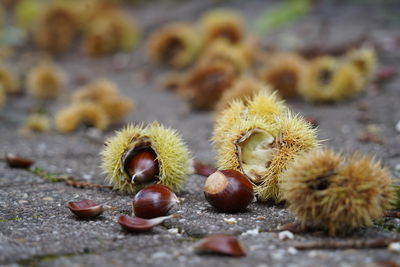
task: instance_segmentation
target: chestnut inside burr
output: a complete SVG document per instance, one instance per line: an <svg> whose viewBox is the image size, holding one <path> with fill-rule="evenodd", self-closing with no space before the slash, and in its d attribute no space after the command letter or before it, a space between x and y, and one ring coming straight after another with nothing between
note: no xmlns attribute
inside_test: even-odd
<svg viewBox="0 0 400 267"><path fill-rule="evenodd" d="M319 82L321 85L325 85L329 84L332 79L333 74L331 70L327 69L323 69L325 70L320 71L319 76Z"/></svg>
<svg viewBox="0 0 400 267"><path fill-rule="evenodd" d="M277 89L280 93L282 95L286 97L290 97L296 94L297 83L298 83L299 78L296 72L290 70L286 70L284 71L277 71L268 78L270 84Z"/></svg>
<svg viewBox="0 0 400 267"><path fill-rule="evenodd" d="M175 37L170 37L166 42L162 55L162 61L168 63L172 61L173 61L174 57L184 48L184 45L180 39L174 36Z"/></svg>
<svg viewBox="0 0 400 267"><path fill-rule="evenodd" d="M336 172L332 170L324 174L319 176L313 180L311 181L310 188L314 190L324 190L328 188L330 184L331 183L330 178L336 175Z"/></svg>
<svg viewBox="0 0 400 267"><path fill-rule="evenodd" d="M241 38L240 33L234 30L233 26L229 25L225 25L227 26L222 27L213 35L216 37L223 38L227 40L232 43L236 43L240 41Z"/></svg>
<svg viewBox="0 0 400 267"><path fill-rule="evenodd" d="M361 59L356 59L358 60L354 60L356 61L354 62L356 66L361 72L365 73L367 68L366 66L366 62L365 61Z"/></svg>
<svg viewBox="0 0 400 267"><path fill-rule="evenodd" d="M270 134L262 130L257 129L253 129L247 133L240 139L238 141L238 155L241 166L240 166L243 172L250 180L256 184L262 183L262 178L267 172L267 170L274 156L275 152L277 148L277 143L274 137Z"/></svg>
<svg viewBox="0 0 400 267"><path fill-rule="evenodd" d="M123 160L124 170L129 177L129 182L136 184L150 184L154 183L158 181L159 169L159 165L155 151L149 147L139 147L128 151Z"/></svg>

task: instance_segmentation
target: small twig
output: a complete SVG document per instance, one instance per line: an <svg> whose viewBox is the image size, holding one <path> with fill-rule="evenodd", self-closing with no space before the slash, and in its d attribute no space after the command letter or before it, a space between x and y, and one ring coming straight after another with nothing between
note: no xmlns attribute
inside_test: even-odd
<svg viewBox="0 0 400 267"><path fill-rule="evenodd" d="M79 181L72 177L61 175L55 175L41 169L37 168L32 168L34 169L30 169L31 172L37 175L43 179L50 182L63 182L67 185L79 188L105 188L110 189L114 188L112 186L93 183Z"/></svg>
<svg viewBox="0 0 400 267"><path fill-rule="evenodd" d="M305 227L301 226L301 224L297 222L290 222L292 223L287 223L279 226L275 231L278 232L285 231L289 231L293 233L304 233L307 229Z"/></svg>
<svg viewBox="0 0 400 267"><path fill-rule="evenodd" d="M114 186L98 184L86 182L77 181L74 179L70 177L64 180L64 183L67 185L80 188L103 188L112 189L113 187Z"/></svg>
<svg viewBox="0 0 400 267"><path fill-rule="evenodd" d="M323 240L317 241L301 242L297 242L292 245L296 248L300 250L315 249L355 249L378 248L385 248L391 243L400 241L400 238L379 238L377 239L363 239L341 240Z"/></svg>
<svg viewBox="0 0 400 267"><path fill-rule="evenodd" d="M217 169L213 167L209 166L206 165L196 160L194 160L193 163L195 171L196 174L199 175L208 177L208 176L217 171Z"/></svg>
<svg viewBox="0 0 400 267"><path fill-rule="evenodd" d="M400 218L400 211L396 210L389 210L391 211L386 211L384 215L384 217L387 217Z"/></svg>

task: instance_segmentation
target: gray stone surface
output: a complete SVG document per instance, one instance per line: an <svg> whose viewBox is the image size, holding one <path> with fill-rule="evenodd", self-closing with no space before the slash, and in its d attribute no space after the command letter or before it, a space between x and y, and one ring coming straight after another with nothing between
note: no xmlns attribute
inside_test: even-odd
<svg viewBox="0 0 400 267"><path fill-rule="evenodd" d="M0 161L0 264L12 266L18 265L43 266L106 266L111 265L176 266L362 266L381 261L400 262L400 255L384 249L368 250L326 250L294 251L291 247L293 241L322 240L331 239L316 233L296 235L294 240L281 241L273 230L280 224L291 222L293 218L284 207L253 203L246 212L232 215L215 212L205 201L202 193L203 177L192 175L180 196L183 201L175 210L182 217L167 222L148 233L138 235L128 234L122 231L116 221L118 214L129 214L132 197L105 189L97 190L72 188L60 183L50 183L27 171L8 168ZM185 104L170 93L160 90L157 81L162 69L146 62L144 41L139 48L127 56L132 57L129 66L125 70L116 71L112 64L113 58L91 60L81 56L77 50L55 59L69 74L69 82L64 96L55 103L49 104L49 110L57 110L76 87L75 80L83 76L92 80L102 77L110 78L120 86L123 95L135 99L137 106L136 111L129 115L127 122L158 121L179 129L196 158L213 164L213 154L209 141L213 120L212 113L190 113ZM400 133L396 132L395 125L400 119L400 81L398 76L381 90L370 90L356 99L333 105L313 105L299 101L288 102L291 108L305 116L316 116L320 120L319 137L337 150L352 151L357 150L376 155L391 169L395 178L400 176L394 169L400 162ZM0 113L0 152L13 152L36 160L35 166L53 173L67 174L91 182L103 183L104 176L98 166L100 162L98 154L101 149L104 136L93 140L84 128L71 135L61 135L55 132L37 135L30 138L19 137L16 133L28 111L34 106L32 100L27 96L9 99L7 106ZM325 1L299 22L266 37L267 42L281 44L289 34L295 34L304 43L315 41L319 23L327 18L332 24L331 37L321 42L334 43L353 38L367 31L379 40L384 40L398 33L400 23L398 16L399 4L395 1L386 1L380 4L376 1L333 3ZM226 5L240 8L249 20L271 3L267 1L231 1L219 4L209 1L188 1L190 2L154 3L144 4L130 11L135 14L144 30L144 36L161 23L177 19L193 20L209 7ZM239 259L210 255L197 255L192 252L191 247L197 239L211 233L229 233L238 235L248 249L248 256ZM64 205L69 201L85 198L106 204L110 207L98 220L77 220ZM355 136L366 125L357 120L362 113L357 107L360 103L367 103L369 108L364 113L369 116L372 123L378 126L385 141L384 145L360 143ZM367 229L361 229L348 238L371 237L400 237L398 233L388 231L378 225ZM15 65L24 68L40 56L35 52L24 49L15 57ZM400 53L383 52L381 56L382 65L394 65L399 69ZM236 218L237 224L227 224L223 219ZM386 222L399 226L400 220L392 219ZM250 234L255 229L260 229L258 234ZM105 135L113 134L111 129Z"/></svg>

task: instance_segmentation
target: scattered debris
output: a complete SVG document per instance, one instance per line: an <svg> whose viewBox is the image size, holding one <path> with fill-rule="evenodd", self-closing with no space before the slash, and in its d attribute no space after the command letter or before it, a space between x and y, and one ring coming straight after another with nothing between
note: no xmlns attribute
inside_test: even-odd
<svg viewBox="0 0 400 267"><path fill-rule="evenodd" d="M280 240L290 240L294 239L294 234L292 232L288 231L281 231L283 232L279 232L278 236Z"/></svg>
<svg viewBox="0 0 400 267"><path fill-rule="evenodd" d="M289 247L288 250L289 254L294 255L295 255L299 252L298 251L297 249L293 247Z"/></svg>
<svg viewBox="0 0 400 267"><path fill-rule="evenodd" d="M365 129L358 133L357 138L358 141L366 143L373 143L381 145L385 144L385 140L379 136L375 133L367 129Z"/></svg>
<svg viewBox="0 0 400 267"><path fill-rule="evenodd" d="M179 229L177 228L170 228L172 229L168 229L168 232L172 234L179 234Z"/></svg>
<svg viewBox="0 0 400 267"><path fill-rule="evenodd" d="M300 250L315 249L352 249L350 248L356 249L379 248L386 248L390 244L394 242L399 242L400 238L379 238L377 239L360 239L338 240L321 240L315 241L299 242L293 243L293 247Z"/></svg>
<svg viewBox="0 0 400 267"><path fill-rule="evenodd" d="M224 222L226 222L228 224L236 224L237 222L237 220L235 218L231 217L232 218L223 218Z"/></svg>
<svg viewBox="0 0 400 267"><path fill-rule="evenodd" d="M400 218L400 211L396 210L389 210L391 211L387 211L384 215L385 217Z"/></svg>
<svg viewBox="0 0 400 267"><path fill-rule="evenodd" d="M288 223L281 225L277 228L277 231L289 231L293 233L301 233L305 231L304 227L302 227L299 223L295 222L291 222L293 223Z"/></svg>
<svg viewBox="0 0 400 267"><path fill-rule="evenodd" d="M395 127L396 131L400 133L400 120L396 123Z"/></svg>
<svg viewBox="0 0 400 267"><path fill-rule="evenodd" d="M254 236L259 234L260 233L260 229L258 228L253 228L255 229L251 229L246 231L241 234L241 235L246 236L246 235L250 235Z"/></svg>
<svg viewBox="0 0 400 267"><path fill-rule="evenodd" d="M394 243L390 243L388 247L389 250L395 252L399 253L400 251L400 242L392 242Z"/></svg>
<svg viewBox="0 0 400 267"><path fill-rule="evenodd" d="M380 83L387 81L391 79L395 76L396 76L397 72L396 68L392 66L385 66L387 67L383 67L378 70L375 77L375 82Z"/></svg>

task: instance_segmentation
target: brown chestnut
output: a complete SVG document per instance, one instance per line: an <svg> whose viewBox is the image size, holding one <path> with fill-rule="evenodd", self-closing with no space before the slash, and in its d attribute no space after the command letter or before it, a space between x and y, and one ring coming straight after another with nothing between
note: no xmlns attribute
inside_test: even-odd
<svg viewBox="0 0 400 267"><path fill-rule="evenodd" d="M253 186L245 176L239 172L234 170L220 170L222 171L217 171L209 176L205 182L204 191L205 198L212 206L221 211L232 213L244 210L252 201L254 197L253 190Z"/></svg>
<svg viewBox="0 0 400 267"><path fill-rule="evenodd" d="M21 168L25 169L30 167L34 162L33 160L25 158L19 157L13 154L8 154L5 156L5 160L9 167L12 168Z"/></svg>
<svg viewBox="0 0 400 267"><path fill-rule="evenodd" d="M200 252L210 252L225 255L238 257L246 255L245 249L239 240L235 236L219 234L214 234L216 235L211 235L206 237L201 240L194 246L194 250Z"/></svg>
<svg viewBox="0 0 400 267"><path fill-rule="evenodd" d="M157 157L155 153L152 149L148 148L143 148L141 149L136 149L129 151L124 160L124 168L126 172L130 178L132 183L139 184L148 184L156 182L158 180L159 168Z"/></svg>
<svg viewBox="0 0 400 267"><path fill-rule="evenodd" d="M149 219L163 216L167 215L171 208L178 202L178 198L172 190L166 186L158 184L154 184L146 187L138 192L135 197L132 203L133 211L133 215L142 218Z"/></svg>
<svg viewBox="0 0 400 267"><path fill-rule="evenodd" d="M99 205L93 201L89 200L81 200L83 201L73 202L69 202L67 206L70 210L73 213L78 217L80 218L89 219L97 217L102 214L104 210L102 206L103 205Z"/></svg>
<svg viewBox="0 0 400 267"><path fill-rule="evenodd" d="M129 232L139 233L140 232L146 232L152 230L153 227L159 224L160 224L166 220L174 217L174 215L167 216L150 219L145 219L133 216L124 215L120 215L118 219L118 223L120 224L123 229Z"/></svg>

